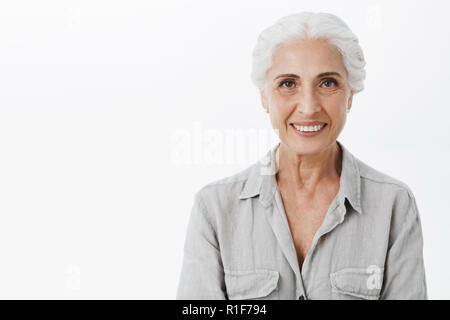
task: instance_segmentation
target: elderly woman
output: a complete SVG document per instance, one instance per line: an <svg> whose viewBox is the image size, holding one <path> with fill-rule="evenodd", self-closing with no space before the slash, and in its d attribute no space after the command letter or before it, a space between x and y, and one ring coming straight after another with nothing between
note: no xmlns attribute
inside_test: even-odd
<svg viewBox="0 0 450 320"><path fill-rule="evenodd" d="M185 240L183 264L176 299L427 299L427 294L423 256L423 243L420 219L414 195L406 184L372 168L357 158L337 139L343 128L355 94L363 89L365 60L357 38L343 21L332 14L303 12L282 18L261 33L253 53L252 79L260 91L263 109L267 112L280 140L263 158L242 172L209 184L196 193Z"/></svg>

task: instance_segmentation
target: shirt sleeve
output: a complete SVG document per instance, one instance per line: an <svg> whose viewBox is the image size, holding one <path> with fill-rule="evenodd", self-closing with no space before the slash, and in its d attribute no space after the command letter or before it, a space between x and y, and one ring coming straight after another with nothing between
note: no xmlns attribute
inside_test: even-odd
<svg viewBox="0 0 450 320"><path fill-rule="evenodd" d="M408 200L403 203L399 203L394 210L392 219L389 246L385 266L385 270L382 289L380 299L385 299L424 300L428 299L424 264L423 257L423 240L421 223L415 199L411 192L408 192Z"/></svg>
<svg viewBox="0 0 450 320"><path fill-rule="evenodd" d="M206 299L217 300L221 300L226 299L226 294L223 269L218 241L217 240L216 233L204 203L199 192L197 192L191 212L188 225L185 241L182 268L177 291L176 299L181 300L195 299L202 300Z"/></svg>

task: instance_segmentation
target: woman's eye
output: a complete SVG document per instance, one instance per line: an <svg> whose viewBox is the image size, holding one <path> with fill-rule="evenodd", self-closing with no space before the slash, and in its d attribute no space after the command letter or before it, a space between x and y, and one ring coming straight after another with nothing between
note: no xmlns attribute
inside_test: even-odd
<svg viewBox="0 0 450 320"><path fill-rule="evenodd" d="M295 86L295 82L294 81L286 80L287 81L283 81L280 83L280 87L292 88Z"/></svg>
<svg viewBox="0 0 450 320"><path fill-rule="evenodd" d="M333 86L336 86L337 85L337 81L333 79L328 79L323 82L322 83L325 87L329 88Z"/></svg>

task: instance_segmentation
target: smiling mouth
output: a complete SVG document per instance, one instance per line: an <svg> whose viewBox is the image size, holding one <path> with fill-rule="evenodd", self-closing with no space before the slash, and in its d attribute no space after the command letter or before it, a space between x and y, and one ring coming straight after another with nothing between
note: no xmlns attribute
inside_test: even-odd
<svg viewBox="0 0 450 320"><path fill-rule="evenodd" d="M295 125L292 123L289 125L294 128L297 131L304 133L312 133L321 131L321 130L327 126L327 123L324 123L320 125L308 126L301 126Z"/></svg>

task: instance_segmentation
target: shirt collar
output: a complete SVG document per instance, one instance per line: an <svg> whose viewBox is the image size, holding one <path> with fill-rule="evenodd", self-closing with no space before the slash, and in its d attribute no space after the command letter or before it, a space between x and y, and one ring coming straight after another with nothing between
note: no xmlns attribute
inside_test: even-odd
<svg viewBox="0 0 450 320"><path fill-rule="evenodd" d="M255 164L251 168L248 178L239 196L239 199L245 199L259 195L259 200L264 206L268 206L271 202L277 188L277 184L275 175L277 171L277 165L275 159L275 153L281 142L278 142ZM340 185L339 196L343 198L339 200L346 198L357 212L361 214L361 185L359 168L356 159L341 142L337 140L337 142L343 152L342 167L340 179Z"/></svg>

